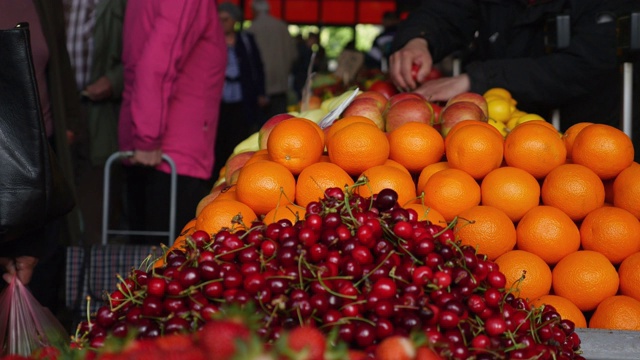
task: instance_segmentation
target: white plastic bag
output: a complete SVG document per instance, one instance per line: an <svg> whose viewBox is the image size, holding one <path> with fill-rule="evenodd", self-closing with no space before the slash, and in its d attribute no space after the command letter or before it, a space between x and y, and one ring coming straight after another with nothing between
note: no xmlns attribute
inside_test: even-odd
<svg viewBox="0 0 640 360"><path fill-rule="evenodd" d="M17 355L28 356L36 350L47 346L64 344L69 342L69 337L66 331L55 316L46 308L39 303L15 275L6 289L0 295L0 355Z"/></svg>

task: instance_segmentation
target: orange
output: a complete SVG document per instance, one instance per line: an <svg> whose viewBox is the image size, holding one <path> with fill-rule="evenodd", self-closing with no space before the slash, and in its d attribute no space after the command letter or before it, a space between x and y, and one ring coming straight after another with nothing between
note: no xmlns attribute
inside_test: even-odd
<svg viewBox="0 0 640 360"><path fill-rule="evenodd" d="M566 214L561 210L555 207L542 205L543 206L536 206L526 213L518 223L516 228L517 238L517 248L523 250L531 252L539 256L550 265L555 264L565 256L579 250L580 246L580 232L575 222Z"/></svg>
<svg viewBox="0 0 640 360"><path fill-rule="evenodd" d="M518 119L518 125L525 124L523 123L535 124L544 126L548 128L558 134L557 130L552 123L549 122L540 116L536 114L525 114Z"/></svg>
<svg viewBox="0 0 640 360"><path fill-rule="evenodd" d="M574 141L575 141L575 138L580 131L586 127L593 124L592 122L579 122L569 127L564 133L562 137L567 151L567 158L570 159Z"/></svg>
<svg viewBox="0 0 640 360"><path fill-rule="evenodd" d="M294 224L299 220L305 220L306 209L303 207L291 204L287 205L279 206L273 209L266 213L263 219L264 224L266 225L277 222L279 220L284 219L288 219Z"/></svg>
<svg viewBox="0 0 640 360"><path fill-rule="evenodd" d="M416 187L418 194L422 193L425 185L429 178L435 173L441 170L448 169L450 168L449 164L445 161L441 161L427 166L423 169L421 171L419 175L417 185Z"/></svg>
<svg viewBox="0 0 640 360"><path fill-rule="evenodd" d="M366 117L362 116L353 115L351 116L347 116L343 118L339 119L335 121L328 127L324 130L325 134L325 143L328 145L330 141L337 132L345 127L354 123L362 123L372 125L377 127L374 121Z"/></svg>
<svg viewBox="0 0 640 360"><path fill-rule="evenodd" d="M428 207L421 203L412 203L404 206L405 209L412 209L416 211L418 215L418 221L428 221L433 224L439 225L443 227L447 227L447 223L444 217L437 210Z"/></svg>
<svg viewBox="0 0 640 360"><path fill-rule="evenodd" d="M565 297L571 301L583 311L590 311L596 308L599 303L606 298L616 294L619 286L619 279L615 268L607 258L599 252L587 250L581 250L567 255L556 264L553 270L553 288L554 294Z"/></svg>
<svg viewBox="0 0 640 360"><path fill-rule="evenodd" d="M470 208L461 212L455 225L454 230L456 234L456 238L463 244L470 245L477 249L478 253L485 254L491 261L505 253L513 249L516 243L516 230L514 224L503 211L491 206L479 205Z"/></svg>
<svg viewBox="0 0 640 360"><path fill-rule="evenodd" d="M560 165L565 163L566 159L566 148L558 132L547 127L536 123L538 121L529 121L516 126L506 137L504 143L504 157L507 165L523 169L531 174L538 179L544 178L551 170Z"/></svg>
<svg viewBox="0 0 640 360"><path fill-rule="evenodd" d="M589 328L595 328L615 330L625 330L636 331L640 330L640 301L628 296L622 295L607 297L599 304L589 320Z"/></svg>
<svg viewBox="0 0 640 360"><path fill-rule="evenodd" d="M188 222L183 228L169 249L182 249L186 248L186 242L188 237L196 231L196 217ZM165 263L165 257L161 256L154 262L153 267L156 268L162 267Z"/></svg>
<svg viewBox="0 0 640 360"><path fill-rule="evenodd" d="M324 198L324 193L328 188L337 187L344 189L347 186L353 185L354 181L344 170L337 165L329 162L319 162L309 166L302 171L297 178L295 196L296 203L301 206L305 207L311 202Z"/></svg>
<svg viewBox="0 0 640 360"><path fill-rule="evenodd" d="M219 193L210 193L212 194L208 194L201 199L198 203L196 207L195 214L196 218L199 215L203 208L216 199Z"/></svg>
<svg viewBox="0 0 640 360"><path fill-rule="evenodd" d="M615 265L619 264L628 256L640 250L640 221L632 214L626 210L619 208L609 206L605 206L592 211L585 217L580 226L580 233L582 248L586 250L592 250L597 251L603 254Z"/></svg>
<svg viewBox="0 0 640 360"><path fill-rule="evenodd" d="M535 177L524 170L519 168L505 166L493 170L484 177L481 183L482 200L482 204L493 206L505 212L512 221L516 222L522 218L526 212L539 204L540 200L540 186Z"/></svg>
<svg viewBox="0 0 640 360"><path fill-rule="evenodd" d="M411 175L408 169L401 164L394 160L388 159L382 164L391 166L396 167Z"/></svg>
<svg viewBox="0 0 640 360"><path fill-rule="evenodd" d="M329 157L331 161L345 170L349 175L358 176L365 170L373 166L382 165L388 159L390 151L389 142L385 133L375 126L364 123L353 123L336 132L331 139L327 147Z"/></svg>
<svg viewBox="0 0 640 360"><path fill-rule="evenodd" d="M324 134L318 125L310 120L302 118L290 118L282 121L275 126L271 132L267 141L267 150L271 160L283 165L295 175L299 174L304 168L319 161L324 151Z"/></svg>
<svg viewBox="0 0 640 360"><path fill-rule="evenodd" d="M619 266L618 271L620 282L620 294L630 296L638 300L640 300L640 278L640 252L632 254L623 260Z"/></svg>
<svg viewBox="0 0 640 360"><path fill-rule="evenodd" d="M395 190L398 195L397 203L404 207L408 203L416 201L415 185L411 176L402 170L392 166L384 165L378 165L365 170L359 178L361 181L365 176L368 182L357 187L356 192L365 197L369 197L380 192L382 189L389 188Z"/></svg>
<svg viewBox="0 0 640 360"><path fill-rule="evenodd" d="M211 203L204 207L196 219L195 230L202 230L212 235L224 228L235 230L245 229L245 225L248 225L256 219L256 214L250 207L240 201L230 200L219 200Z"/></svg>
<svg viewBox="0 0 640 360"><path fill-rule="evenodd" d="M566 213L572 220L577 221L581 220L590 212L604 205L605 192L603 183L597 175L591 170L583 165L575 164L564 164L552 170L544 180L541 189L541 196L543 204L557 207Z"/></svg>
<svg viewBox="0 0 640 360"><path fill-rule="evenodd" d="M413 173L418 173L426 166L441 160L444 154L444 141L440 133L430 125L425 123L413 122L406 122L388 134L388 138L390 146L389 158L396 161L401 164Z"/></svg>
<svg viewBox="0 0 640 360"><path fill-rule="evenodd" d="M261 149L256 151L247 161L244 166L251 164L251 163L263 160L270 160L269 154L267 149L265 148L266 149Z"/></svg>
<svg viewBox="0 0 640 360"><path fill-rule="evenodd" d="M472 124L458 129L456 132L447 136L446 151L446 158L452 168L460 169L468 173L475 179L481 179L490 172L500 166L503 160L504 142L503 137L492 130L480 125Z"/></svg>
<svg viewBox="0 0 640 360"><path fill-rule="evenodd" d="M213 200L225 200L223 199L232 200L237 200L236 191L237 190L236 186L232 185L228 186L226 186L219 191L218 196Z"/></svg>
<svg viewBox="0 0 640 360"><path fill-rule="evenodd" d="M445 149L451 135L460 129L467 126L471 125L475 125L482 126L492 131L501 136L503 135L495 127L491 125L486 122L477 120L464 120L455 124L449 131L444 139L445 143Z"/></svg>
<svg viewBox="0 0 640 360"><path fill-rule="evenodd" d="M452 220L461 212L479 204L481 197L480 187L472 176L461 170L452 168L439 171L432 175L426 183L422 190L424 193L424 205L435 209L443 215L448 223Z"/></svg>
<svg viewBox="0 0 640 360"><path fill-rule="evenodd" d="M609 179L614 177L634 162L634 149L633 144L629 136L619 129L609 125L601 124L594 124L585 127L577 134L573 143L571 157L574 163L584 165L590 168L602 179Z"/></svg>
<svg viewBox="0 0 640 360"><path fill-rule="evenodd" d="M574 304L569 300L563 297L555 295L544 295L532 301L531 304L536 307L540 307L544 305L552 306L560 315L562 319L567 319L573 322L577 328L586 328L587 324L586 319L582 311Z"/></svg>
<svg viewBox="0 0 640 360"><path fill-rule="evenodd" d="M632 213L636 218L640 219L640 164L634 162L632 165L622 171L615 179L613 183L613 202L614 206L622 208Z"/></svg>
<svg viewBox="0 0 640 360"><path fill-rule="evenodd" d="M495 261L499 268L506 278L506 288L513 292L517 296L527 299L532 300L548 294L552 285L552 274L551 270L545 261L535 254L521 250L512 250L500 256Z"/></svg>
<svg viewBox="0 0 640 360"><path fill-rule="evenodd" d="M248 205L256 214L261 215L266 213L277 206L292 203L295 199L295 190L296 184L295 179L291 172L283 165L272 161L261 161L243 167L238 177L236 195L238 200Z"/></svg>

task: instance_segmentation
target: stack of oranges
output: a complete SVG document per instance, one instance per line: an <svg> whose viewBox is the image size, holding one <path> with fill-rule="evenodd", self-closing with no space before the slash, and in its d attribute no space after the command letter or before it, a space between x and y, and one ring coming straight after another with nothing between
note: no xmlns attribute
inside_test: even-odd
<svg viewBox="0 0 640 360"><path fill-rule="evenodd" d="M242 229L258 217L267 223L282 218L303 219L307 205L323 196L325 190L332 187L355 187L355 191L367 196L390 187L398 193L400 206L415 208L420 215L436 223L447 223L454 227L460 242L472 245L499 265L515 292L535 304L552 304L563 317L574 321L580 327L640 330L640 173L640 164L634 162L634 148L628 136L615 127L587 122L576 124L562 134L545 120L535 119L520 122L505 135L486 122L465 120L455 125L444 139L430 124L408 122L387 134L371 120L360 116L350 116L338 120L325 129L304 118L286 119L275 126L269 136L266 148L249 154L237 177L216 188L197 206L195 219L184 230L202 229L213 233L221 228Z"/></svg>

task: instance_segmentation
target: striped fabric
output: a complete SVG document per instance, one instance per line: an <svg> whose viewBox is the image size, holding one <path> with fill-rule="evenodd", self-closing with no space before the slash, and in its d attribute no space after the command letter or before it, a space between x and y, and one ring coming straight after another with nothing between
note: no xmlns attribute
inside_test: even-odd
<svg viewBox="0 0 640 360"><path fill-rule="evenodd" d="M133 269L140 269L147 270L147 266L151 266L154 260L162 255L162 251L159 247L127 245L94 245L87 251L81 247L67 247L66 276L66 306L76 315L80 315L82 320L86 315L87 305L86 296L91 296L91 312L95 312L100 306L109 304L106 294L116 291L119 280L116 275L120 274L125 279ZM86 253L91 254L87 259Z"/></svg>

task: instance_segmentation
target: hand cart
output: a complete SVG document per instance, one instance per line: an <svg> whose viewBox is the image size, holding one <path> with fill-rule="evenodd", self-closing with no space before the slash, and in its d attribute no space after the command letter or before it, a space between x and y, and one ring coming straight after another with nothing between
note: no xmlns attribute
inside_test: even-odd
<svg viewBox="0 0 640 360"><path fill-rule="evenodd" d="M173 245L175 229L177 185L177 173L175 163L168 155L163 154L162 159L171 167L170 204L170 216L169 231L118 230L109 228L109 206L112 164L117 160L122 160L132 156L133 152L116 152L109 157L105 163L102 228L102 234L101 243L89 246L72 246L67 248L65 293L66 297L66 306L71 313L72 321L74 325L85 319L87 310L94 313L100 306L108 305L108 300L104 297L105 293L115 291L119 281L117 274L125 277L132 269L141 267L146 270L146 266L152 266L154 260L163 255L160 246L119 244L108 244L109 235L132 235L167 236L167 246ZM88 310L87 296L91 297Z"/></svg>

